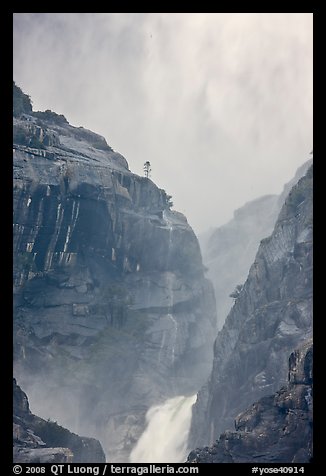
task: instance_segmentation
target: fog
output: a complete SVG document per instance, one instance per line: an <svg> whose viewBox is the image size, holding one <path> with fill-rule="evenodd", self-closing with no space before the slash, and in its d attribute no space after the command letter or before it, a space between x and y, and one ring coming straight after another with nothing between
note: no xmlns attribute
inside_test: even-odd
<svg viewBox="0 0 326 476"><path fill-rule="evenodd" d="M71 124L88 128L104 136L109 144L127 158L131 171L143 175L143 163L148 160L152 163L152 181L172 195L175 209L184 213L197 233L226 222L236 208L261 195L280 192L285 182L290 180L298 167L307 159L312 147L312 14L250 14L194 14L26 13L14 14L14 80L32 99L35 110L51 109L66 116Z"/></svg>

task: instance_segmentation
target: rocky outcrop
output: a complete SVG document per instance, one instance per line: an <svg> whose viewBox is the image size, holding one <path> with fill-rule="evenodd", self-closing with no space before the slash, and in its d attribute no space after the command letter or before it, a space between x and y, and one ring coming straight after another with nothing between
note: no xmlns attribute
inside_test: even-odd
<svg viewBox="0 0 326 476"><path fill-rule="evenodd" d="M207 268L207 276L212 282L214 286L217 308L218 328L221 329L234 302L232 295L237 286L243 284L247 278L250 267L253 262L261 240L271 234L275 225L278 215L290 190L307 171L312 163L312 158L299 167L293 179L286 184L280 195L266 195L249 202L235 211L231 221L199 237L204 263Z"/></svg>
<svg viewBox="0 0 326 476"><path fill-rule="evenodd" d="M25 113L30 114L32 113L32 106L31 101L29 96L23 93L23 92L13 81L13 115L17 117L19 117L23 114Z"/></svg>
<svg viewBox="0 0 326 476"><path fill-rule="evenodd" d="M72 433L54 422L44 420L31 413L28 400L26 395L17 384L15 379L13 379L13 461L16 463L67 463L71 462L80 463L105 462L105 456L100 442L92 438L81 437Z"/></svg>
<svg viewBox="0 0 326 476"><path fill-rule="evenodd" d="M65 448L27 448L16 446L14 446L13 451L13 462L16 463L69 463L73 461L73 454L69 449Z"/></svg>
<svg viewBox="0 0 326 476"><path fill-rule="evenodd" d="M262 240L254 262L250 269L248 277L239 293L222 329L218 334L214 347L214 360L212 372L207 384L199 392L193 411L189 448L211 445L223 431L231 428L235 417L255 400L272 393L286 383L288 355L305 339L311 335L312 329L312 165L306 174L291 190L283 206L271 236Z"/></svg>
<svg viewBox="0 0 326 476"><path fill-rule="evenodd" d="M179 394L193 394L205 381L211 368L213 339L215 335L216 317L213 289L204 274L198 241L183 215L170 210L169 197L149 179L131 173L125 158L111 149L103 138L90 131L71 126L64 117L49 111L41 113L22 114L14 119L14 361L15 374L27 392L31 403L40 416L51 417L77 433L97 436L109 453L111 461L125 461L144 428L146 411L152 405Z"/></svg>
<svg viewBox="0 0 326 476"><path fill-rule="evenodd" d="M313 406L313 350L312 341L309 340L291 355L289 361L288 384L273 395L264 397L252 405L247 410L236 417L235 422L235 431L228 431L222 434L218 440L213 446L195 450L191 452L187 462L199 463L309 463L313 455L312 440Z"/></svg>
<svg viewBox="0 0 326 476"><path fill-rule="evenodd" d="M221 329L234 302L230 294L235 290L236 286L244 283L247 277L249 269L257 252L260 240L264 237L269 236L272 231L276 221L278 210L277 205L278 195L266 195L250 202L234 212L234 218L226 224L213 231L206 242L200 242L203 255L203 260L208 269L207 276L213 282L217 306L218 328Z"/></svg>

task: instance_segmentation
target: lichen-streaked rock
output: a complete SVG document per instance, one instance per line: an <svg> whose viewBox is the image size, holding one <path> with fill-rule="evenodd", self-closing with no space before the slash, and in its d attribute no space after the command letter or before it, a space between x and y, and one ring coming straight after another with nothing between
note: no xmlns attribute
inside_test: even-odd
<svg viewBox="0 0 326 476"><path fill-rule="evenodd" d="M17 384L15 379L13 379L13 461L16 463L86 463L105 462L105 455L99 441L92 438L81 437L60 426L54 422L44 420L35 415L30 411L28 399L26 395Z"/></svg>
<svg viewBox="0 0 326 476"><path fill-rule="evenodd" d="M247 410L236 417L235 422L235 431L228 431L222 434L213 446L194 450L189 454L188 462L198 463L309 463L313 457L312 436L313 408L313 351L312 340L308 339L306 343L290 355L288 384L273 395L264 397L250 406Z"/></svg>
<svg viewBox="0 0 326 476"><path fill-rule="evenodd" d="M312 165L304 177L292 188L282 208L271 236L262 240L254 262L250 269L249 274L214 344L214 360L212 372L207 384L200 390L193 412L189 446L191 448L213 444L222 432L232 428L234 418L254 401L275 391L287 382L287 362L289 354L305 339L312 334Z"/></svg>
<svg viewBox="0 0 326 476"><path fill-rule="evenodd" d="M23 114L14 118L14 290L15 306L14 329L14 371L41 416L50 416L74 431L98 437L110 454L111 461L125 461L143 429L147 408L177 394L192 394L203 384L211 369L213 340L215 335L216 315L213 288L204 275L198 240L183 215L170 210L168 196L149 179L132 174L124 157L113 150L102 137L90 131L71 126L64 117L49 111L42 113Z"/></svg>

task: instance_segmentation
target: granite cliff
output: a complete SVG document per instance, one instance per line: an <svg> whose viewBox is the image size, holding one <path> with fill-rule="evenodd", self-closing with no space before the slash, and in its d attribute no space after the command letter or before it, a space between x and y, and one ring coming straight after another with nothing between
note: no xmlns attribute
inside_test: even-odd
<svg viewBox="0 0 326 476"><path fill-rule="evenodd" d="M287 381L287 363L290 353L312 335L312 165L306 174L290 191L281 210L272 234L261 241L255 260L250 269L248 277L238 294L222 329L218 334L214 346L214 362L210 378L200 391L194 406L189 443L190 448L208 445L212 445L222 432L232 427L235 417L253 402L278 390Z"/></svg>
<svg viewBox="0 0 326 476"><path fill-rule="evenodd" d="M204 263L208 270L207 277L213 282L217 307L218 328L221 329L234 302L233 298L230 294L237 293L237 286L242 285L246 280L250 267L254 260L261 240L271 234L275 225L278 215L290 190L307 171L312 163L312 158L300 166L292 180L286 183L280 195L268 195L260 197L247 203L235 211L233 217L229 222L198 237L200 242Z"/></svg>
<svg viewBox="0 0 326 476"><path fill-rule="evenodd" d="M71 462L76 463L88 463L105 462L105 454L99 442L92 438L81 437L72 433L54 422L45 420L36 416L30 411L28 399L26 395L17 384L15 379L13 379L13 461L16 463L67 463Z"/></svg>
<svg viewBox="0 0 326 476"><path fill-rule="evenodd" d="M124 157L112 149L101 136L83 128L70 125L65 117L51 111L33 112L23 99L14 111L14 373L28 394L32 406L40 416L53 419L79 434L86 434L98 438L110 456L110 461L125 461L144 428L145 414L149 407L177 395L190 395L196 392L209 376L212 360L212 348L216 325L215 301L212 286L205 277L198 241L184 215L170 209L169 197L149 179L132 174Z"/></svg>
<svg viewBox="0 0 326 476"><path fill-rule="evenodd" d="M188 462L197 463L309 463L313 455L312 438L313 414L313 350L312 339L308 341L290 355L289 361L288 384L272 395L264 397L235 418L235 431L227 431L221 435L216 443L212 446L192 451L188 458Z"/></svg>

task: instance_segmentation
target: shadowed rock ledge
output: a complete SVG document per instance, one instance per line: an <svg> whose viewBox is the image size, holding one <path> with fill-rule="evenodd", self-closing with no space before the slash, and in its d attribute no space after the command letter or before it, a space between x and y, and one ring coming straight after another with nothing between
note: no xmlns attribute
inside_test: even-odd
<svg viewBox="0 0 326 476"><path fill-rule="evenodd" d="M188 455L188 462L195 463L274 463L305 463L311 460L313 452L312 443L313 401L313 348L311 339L290 355L289 362L288 384L273 395L264 397L235 418L235 431L227 431L221 435L217 442L213 446L194 450Z"/></svg>
<svg viewBox="0 0 326 476"><path fill-rule="evenodd" d="M96 463L105 462L105 454L99 441L93 438L81 437L60 426L56 422L47 421L31 413L27 396L17 384L15 379L13 379L13 462L18 463Z"/></svg>

